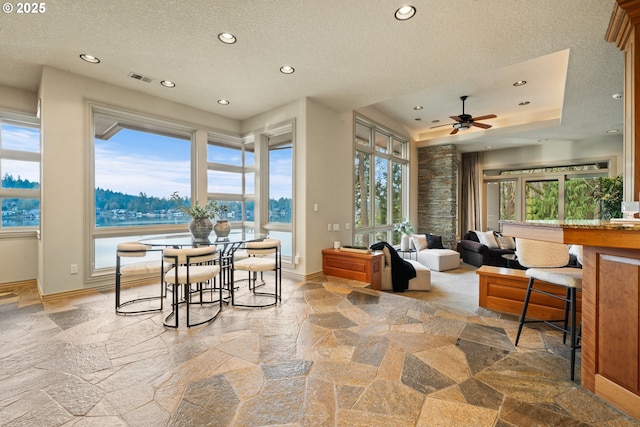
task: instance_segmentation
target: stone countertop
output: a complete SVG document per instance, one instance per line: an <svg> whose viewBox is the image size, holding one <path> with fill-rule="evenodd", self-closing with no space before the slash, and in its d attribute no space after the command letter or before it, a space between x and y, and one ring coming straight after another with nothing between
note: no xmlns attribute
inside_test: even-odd
<svg viewBox="0 0 640 427"><path fill-rule="evenodd" d="M631 223L595 220L586 221L528 221L524 222L512 221L505 221L501 222L503 234L508 236L560 243L615 248L640 250L640 223Z"/></svg>
<svg viewBox="0 0 640 427"><path fill-rule="evenodd" d="M616 221L600 220L567 220L561 221L557 220L539 221L501 221L502 226L511 224L520 226L543 227L569 229L581 229L604 230L640 231L640 219L636 219L636 221L626 221L620 220Z"/></svg>

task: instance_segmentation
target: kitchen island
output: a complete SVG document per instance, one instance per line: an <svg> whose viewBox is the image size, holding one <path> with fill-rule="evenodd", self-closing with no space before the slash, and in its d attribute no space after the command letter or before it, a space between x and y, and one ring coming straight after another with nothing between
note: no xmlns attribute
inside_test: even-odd
<svg viewBox="0 0 640 427"><path fill-rule="evenodd" d="M519 222L504 221L502 225L502 233L508 236L560 243L583 245L582 346L581 381L583 386L614 405L636 419L640 419L640 303L639 299L640 279L640 222L629 223L602 221L553 221Z"/></svg>

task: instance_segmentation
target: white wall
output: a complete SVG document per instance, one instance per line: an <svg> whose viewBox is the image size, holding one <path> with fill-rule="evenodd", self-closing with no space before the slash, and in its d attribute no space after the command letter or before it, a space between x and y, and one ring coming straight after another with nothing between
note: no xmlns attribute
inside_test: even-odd
<svg viewBox="0 0 640 427"><path fill-rule="evenodd" d="M243 133L258 133L286 120L296 119L294 188L295 194L295 240L293 248L294 254L300 254L300 264L296 266L295 275L303 277L322 272L321 249L331 247L336 239L346 244L351 243L351 231L346 229L346 224L352 225L352 138L353 116L352 112L340 114L309 99L303 99L259 115L243 122ZM327 224L339 224L340 231L328 231ZM318 211L313 209L317 203Z"/></svg>

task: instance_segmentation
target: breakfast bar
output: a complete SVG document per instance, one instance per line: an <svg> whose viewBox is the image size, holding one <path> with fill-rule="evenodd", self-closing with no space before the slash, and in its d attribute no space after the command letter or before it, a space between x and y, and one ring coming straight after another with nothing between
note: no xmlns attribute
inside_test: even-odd
<svg viewBox="0 0 640 427"><path fill-rule="evenodd" d="M508 236L560 243L583 245L582 344L581 380L583 386L635 418L640 420L640 303L639 299L640 277L640 222L580 221L560 221L516 222L506 221L502 223L502 233Z"/></svg>

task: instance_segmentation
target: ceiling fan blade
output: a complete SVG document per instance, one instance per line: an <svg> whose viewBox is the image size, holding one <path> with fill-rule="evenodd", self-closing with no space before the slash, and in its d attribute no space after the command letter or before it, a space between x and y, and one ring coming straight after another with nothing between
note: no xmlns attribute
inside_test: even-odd
<svg viewBox="0 0 640 427"><path fill-rule="evenodd" d="M451 119L457 122L461 122L463 121L459 118L461 117L455 116L449 116Z"/></svg>
<svg viewBox="0 0 640 427"><path fill-rule="evenodd" d="M492 127L492 125L485 124L476 122L473 122L472 125L478 127L485 129L488 129Z"/></svg>
<svg viewBox="0 0 640 427"><path fill-rule="evenodd" d="M497 118L497 116L493 114L489 114L491 115L487 115L478 117L473 117L473 120L476 121L480 121L490 119Z"/></svg>
<svg viewBox="0 0 640 427"><path fill-rule="evenodd" d="M454 124L455 123L449 123L445 124L439 125L431 127L429 128L431 129L439 128L441 127L450 126Z"/></svg>
<svg viewBox="0 0 640 427"><path fill-rule="evenodd" d="M458 133L458 129L456 128L454 128L450 134L450 135L454 135Z"/></svg>

